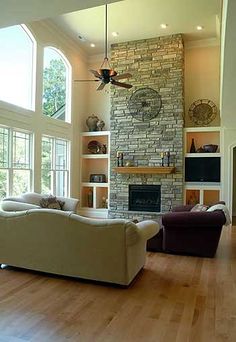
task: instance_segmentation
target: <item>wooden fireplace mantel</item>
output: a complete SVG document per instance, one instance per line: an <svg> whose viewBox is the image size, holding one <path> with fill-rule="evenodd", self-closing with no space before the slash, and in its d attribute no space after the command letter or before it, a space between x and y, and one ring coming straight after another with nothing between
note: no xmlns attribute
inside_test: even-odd
<svg viewBox="0 0 236 342"><path fill-rule="evenodd" d="M139 166L141 167L117 167L113 169L115 172L125 174L170 174L175 172L175 167L143 167Z"/></svg>

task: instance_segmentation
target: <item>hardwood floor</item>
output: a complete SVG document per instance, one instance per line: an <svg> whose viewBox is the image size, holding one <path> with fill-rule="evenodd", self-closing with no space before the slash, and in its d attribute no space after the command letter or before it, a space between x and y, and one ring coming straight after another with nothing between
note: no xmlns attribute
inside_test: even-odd
<svg viewBox="0 0 236 342"><path fill-rule="evenodd" d="M52 276L10 268L0 270L0 342L20 342L31 341L35 342L90 341L106 342L129 341L200 342L236 341L236 228L224 228L217 254L214 259L201 258L153 253L148 253L147 262L145 268L131 287L127 289L80 281L73 279Z"/></svg>

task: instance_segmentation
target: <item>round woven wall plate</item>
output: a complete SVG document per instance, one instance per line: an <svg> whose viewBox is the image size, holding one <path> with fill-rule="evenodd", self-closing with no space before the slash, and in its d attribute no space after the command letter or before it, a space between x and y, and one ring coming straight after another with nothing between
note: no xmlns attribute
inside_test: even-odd
<svg viewBox="0 0 236 342"><path fill-rule="evenodd" d="M136 119L140 121L149 121L156 117L159 113L162 105L161 97L158 92L151 88L142 88L137 90L131 95L131 96L128 103L128 107L131 115Z"/></svg>
<svg viewBox="0 0 236 342"><path fill-rule="evenodd" d="M193 102L189 109L188 113L190 118L193 122L195 124L199 126L206 126L212 121L216 118L217 112L217 108L215 104L210 100L206 99L203 99Z"/></svg>

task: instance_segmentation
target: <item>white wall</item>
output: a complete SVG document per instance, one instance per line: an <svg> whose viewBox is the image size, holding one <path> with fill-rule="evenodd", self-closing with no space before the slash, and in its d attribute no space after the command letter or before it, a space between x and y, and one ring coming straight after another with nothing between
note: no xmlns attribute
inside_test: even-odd
<svg viewBox="0 0 236 342"><path fill-rule="evenodd" d="M233 150L233 185L232 183L233 189L233 197L232 212L235 217L236 215L236 146Z"/></svg>
<svg viewBox="0 0 236 342"><path fill-rule="evenodd" d="M86 115L83 118L82 125L83 131L88 131L88 127L86 125L86 118L93 114L99 117L99 119L104 120L105 124L104 130L110 130L110 84L106 85L102 91L98 91L96 90L100 83L101 82L88 82L88 92L87 96L88 106ZM90 57L88 69L98 70L103 62L104 55L95 55L97 56ZM95 77L89 72L88 79L95 79Z"/></svg>
<svg viewBox="0 0 236 342"><path fill-rule="evenodd" d="M236 128L236 119L235 115L236 107L236 95L235 97L236 79L236 34L235 36L236 28L235 14L236 12L236 0L224 0L225 11L223 12L226 16L222 19L226 21L223 32L222 40L224 44L224 50L222 53L222 58L221 62L222 70L221 89L222 121L222 125L225 127L232 128L232 126Z"/></svg>
<svg viewBox="0 0 236 342"><path fill-rule="evenodd" d="M210 124L210 126L220 126L219 104L220 82L220 48L218 40L201 40L203 41L192 42L185 45L185 126L188 127L194 126L193 122L190 119L188 114L189 108L193 102L199 99L208 99L214 102L218 109L218 115Z"/></svg>
<svg viewBox="0 0 236 342"><path fill-rule="evenodd" d="M223 194L222 199L225 200L229 208L231 213L232 213L233 209L233 150L236 145L236 129L232 127L232 129L227 128L223 127L225 128L222 128L223 134L223 143L222 172ZM232 125L233 127L233 122Z"/></svg>
<svg viewBox="0 0 236 342"><path fill-rule="evenodd" d="M236 41L235 37L236 27L235 15L236 11L236 0L223 0L223 18L222 41L221 68L221 120L224 134L223 145L223 186L224 184L223 192L223 196L229 207L231 212L233 211L232 202L234 189L233 188L233 149L236 145L236 96L235 92L236 86Z"/></svg>
<svg viewBox="0 0 236 342"><path fill-rule="evenodd" d="M60 137L70 140L72 145L71 166L71 195L77 197L79 193L79 140L81 128L81 119L87 112L87 96L88 88L86 84L78 84L73 82L74 79L87 77L87 58L78 48L76 44L57 28L49 21L33 22L28 27L34 36L37 42L37 69L36 92L36 106L35 111L28 111L0 101L0 123L7 126L29 130L34 133L35 148L34 152L35 158L34 168L35 172L33 190L40 192L41 164L41 138L42 134ZM68 123L46 117L42 115L42 83L43 61L43 50L44 46L52 46L61 50L71 65L72 69L72 118L71 123Z"/></svg>

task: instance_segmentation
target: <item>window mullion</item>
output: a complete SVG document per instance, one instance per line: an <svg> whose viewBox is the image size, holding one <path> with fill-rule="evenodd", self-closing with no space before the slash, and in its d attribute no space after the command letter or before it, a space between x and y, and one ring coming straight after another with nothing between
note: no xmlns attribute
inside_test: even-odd
<svg viewBox="0 0 236 342"><path fill-rule="evenodd" d="M30 134L29 139L28 154L29 152L29 164L30 174L30 178L29 183L30 181L29 187L31 190L32 192L33 186L33 159L34 143L33 134Z"/></svg>
<svg viewBox="0 0 236 342"><path fill-rule="evenodd" d="M52 154L52 158L53 166L52 164L53 174L53 194L56 194L56 169L55 171L56 167L56 140L57 139L53 138L53 143L52 147L53 145Z"/></svg>
<svg viewBox="0 0 236 342"><path fill-rule="evenodd" d="M13 161L13 130L11 129L9 129L9 138L8 142L9 154L9 163L8 168L9 166L8 177L8 189L9 195L12 195L13 193L13 167L12 169Z"/></svg>
<svg viewBox="0 0 236 342"><path fill-rule="evenodd" d="M8 178L9 176L8 183L8 190L10 197L13 193L13 170L14 169L10 168L8 170Z"/></svg>

